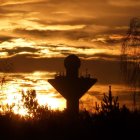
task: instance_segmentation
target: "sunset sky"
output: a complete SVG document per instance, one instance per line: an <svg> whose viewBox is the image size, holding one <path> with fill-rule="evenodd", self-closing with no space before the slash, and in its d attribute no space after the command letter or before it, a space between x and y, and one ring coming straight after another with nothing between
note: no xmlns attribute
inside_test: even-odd
<svg viewBox="0 0 140 140"><path fill-rule="evenodd" d="M77 55L87 61L83 64L91 71L96 75L102 78L101 81L107 78L99 76L102 73L111 74L116 72L116 61L118 61L120 53L121 39L125 34L127 30L129 23L130 19L134 17L138 17L140 12L140 0L71 0L64 0L66 1L58 0L1 0L0 3L0 60L7 59L11 61L14 65L14 72L30 72L38 70L57 71L61 71L62 59L69 54L73 53ZM61 67L57 67L58 64Z"/></svg>
<svg viewBox="0 0 140 140"><path fill-rule="evenodd" d="M25 73L38 71L57 72L64 70L63 63L64 58L69 54L76 54L82 59L81 73L85 73L86 68L88 68L89 73L98 78L98 82L101 84L117 84L121 83L120 76L120 68L119 64L120 54L122 39L125 35L129 26L129 22L131 18L139 16L140 10L140 0L1 0L0 3L0 63L6 60L13 64L13 73Z"/></svg>

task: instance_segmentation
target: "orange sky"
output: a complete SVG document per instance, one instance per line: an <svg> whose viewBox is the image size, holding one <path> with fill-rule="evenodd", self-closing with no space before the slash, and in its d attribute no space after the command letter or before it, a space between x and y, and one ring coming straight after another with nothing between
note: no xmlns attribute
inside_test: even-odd
<svg viewBox="0 0 140 140"><path fill-rule="evenodd" d="M69 54L73 53L78 55L83 61L82 71L88 68L90 73L94 75L98 78L101 83L119 83L119 62L118 62L120 53L121 41L122 38L125 34L128 29L130 18L139 16L140 10L140 0L68 0L1 0L0 3L0 63L5 59L13 63L14 71L15 72L50 71L63 71L63 58Z"/></svg>

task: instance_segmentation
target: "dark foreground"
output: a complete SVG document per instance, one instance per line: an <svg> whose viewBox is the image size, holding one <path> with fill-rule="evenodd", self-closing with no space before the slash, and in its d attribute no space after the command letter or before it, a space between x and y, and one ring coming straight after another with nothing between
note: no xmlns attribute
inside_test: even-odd
<svg viewBox="0 0 140 140"><path fill-rule="evenodd" d="M49 140L58 139L65 139L65 140L69 139L73 140L86 139L84 140L91 139L95 140L106 139L110 140L119 139L135 139L140 137L140 113L139 111L131 112L125 109L121 111L105 113L93 114L90 115L89 113L85 111L80 113L78 117L78 119L74 119L71 115L71 117L66 114L68 113L56 111L55 112L51 111L45 113L45 115L42 114L42 116L38 118L37 117L32 119L30 118L26 119L19 116L12 113L7 113L4 115L0 115L0 138L3 139L19 140L34 139L46 140L51 139Z"/></svg>

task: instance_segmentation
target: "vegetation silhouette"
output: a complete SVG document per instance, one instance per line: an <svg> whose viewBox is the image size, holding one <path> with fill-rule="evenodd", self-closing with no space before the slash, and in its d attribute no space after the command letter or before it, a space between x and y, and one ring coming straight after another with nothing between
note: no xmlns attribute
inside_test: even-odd
<svg viewBox="0 0 140 140"><path fill-rule="evenodd" d="M103 139L107 139L111 140L112 139L133 138L133 139L139 136L140 120L140 111L136 110L137 111L131 111L124 105L123 107L119 107L118 97L113 97L110 86L108 94L104 94L103 99L101 103L98 107L100 106L100 109L98 109L98 113L91 113L85 110L80 112L77 120L71 119L73 118L68 117L66 110L62 111L55 111L49 110L47 106L42 106L38 105L36 98L36 94L35 90L31 90L24 93L22 92L23 96L22 97L23 105L28 109L29 116L24 116L18 115L13 113L12 106L7 106L8 108L5 113L1 112L0 115L0 134L1 138L6 139L50 139L93 139L97 140Z"/></svg>
<svg viewBox="0 0 140 140"><path fill-rule="evenodd" d="M104 92L104 94L101 104L101 109L97 103L95 104L95 108L97 112L109 113L118 111L119 109L118 96L115 97L112 95L111 86L109 86L109 91L107 96Z"/></svg>

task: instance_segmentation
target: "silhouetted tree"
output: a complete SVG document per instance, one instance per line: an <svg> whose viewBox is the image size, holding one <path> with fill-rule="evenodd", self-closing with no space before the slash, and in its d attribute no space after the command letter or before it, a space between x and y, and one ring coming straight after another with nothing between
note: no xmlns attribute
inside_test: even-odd
<svg viewBox="0 0 140 140"><path fill-rule="evenodd" d="M103 101L101 103L101 110L102 112L106 112L106 113L119 110L118 96L116 97L112 96L111 87L110 85L109 87L109 91L108 95L104 94Z"/></svg>
<svg viewBox="0 0 140 140"><path fill-rule="evenodd" d="M95 103L95 112L96 110L98 114L100 111L100 106L96 101Z"/></svg>
<svg viewBox="0 0 140 140"><path fill-rule="evenodd" d="M22 98L23 106L28 109L29 116L30 115L32 116L35 115L36 112L39 105L37 100L36 97L36 91L34 90L29 90L25 93L26 92L22 91Z"/></svg>
<svg viewBox="0 0 140 140"><path fill-rule="evenodd" d="M38 119L45 119L49 118L52 112L53 111L49 110L48 105L39 105L38 101L36 97L37 95L36 96L36 91L34 90L29 90L25 92L23 90L22 93L22 99L23 107L28 110L28 116L37 120Z"/></svg>

